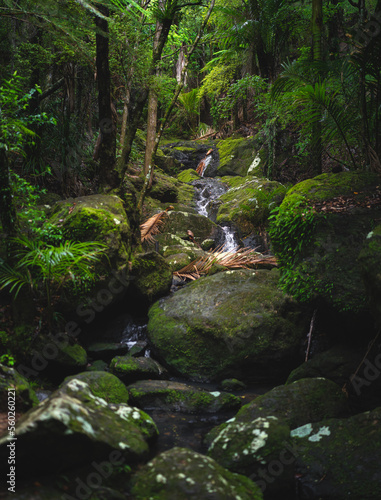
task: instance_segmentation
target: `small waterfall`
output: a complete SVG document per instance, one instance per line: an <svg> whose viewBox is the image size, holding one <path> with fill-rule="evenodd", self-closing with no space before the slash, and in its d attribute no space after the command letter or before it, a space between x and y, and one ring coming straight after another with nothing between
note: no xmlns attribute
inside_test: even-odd
<svg viewBox="0 0 381 500"><path fill-rule="evenodd" d="M202 177L204 177L204 173L207 167L211 161L212 160L212 156L210 155L208 156L207 156L202 160L200 162L197 167L196 172Z"/></svg>
<svg viewBox="0 0 381 500"><path fill-rule="evenodd" d="M220 226L223 230L225 236L225 240L223 246L223 250L228 251L236 251L239 247L238 242L237 244L235 232L228 226Z"/></svg>
<svg viewBox="0 0 381 500"><path fill-rule="evenodd" d="M227 186L220 181L212 178L206 178L191 182L195 188L195 196L196 206L197 212L201 215L208 217L215 220L215 215L212 210L211 203L219 198L223 194L227 191Z"/></svg>

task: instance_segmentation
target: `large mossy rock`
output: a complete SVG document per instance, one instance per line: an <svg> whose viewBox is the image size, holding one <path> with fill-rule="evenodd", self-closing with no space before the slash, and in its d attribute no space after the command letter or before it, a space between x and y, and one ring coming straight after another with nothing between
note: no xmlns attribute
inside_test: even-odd
<svg viewBox="0 0 381 500"><path fill-rule="evenodd" d="M262 486L262 491L266 492L265 498L274 498L270 496L280 492L284 495L293 491L293 466L295 462L294 457L290 455L290 428L285 422L273 416L261 417L245 423L230 420L209 446L208 455L228 470L246 475L254 480L258 480ZM282 456L283 462L282 467L274 466L276 473L276 482L273 477L263 489L264 481L260 471L271 469L275 461L280 465Z"/></svg>
<svg viewBox="0 0 381 500"><path fill-rule="evenodd" d="M99 194L75 198L70 198L56 203L53 208L52 213L48 221L61 229L66 239L74 241L98 241L107 245L107 255L113 265L123 265L128 259L130 252L130 243L131 233L128 219L121 199L114 195L108 195Z"/></svg>
<svg viewBox="0 0 381 500"><path fill-rule="evenodd" d="M372 313L376 321L378 326L381 326L381 275L379 271L381 266L381 225L377 225L372 231L368 233L358 259L365 287L369 300Z"/></svg>
<svg viewBox="0 0 381 500"><path fill-rule="evenodd" d="M230 393L217 391L211 392L186 384L172 381L144 380L132 384L127 387L133 404L146 409L156 409L172 411L180 411L186 413L214 413L239 408L242 400Z"/></svg>
<svg viewBox="0 0 381 500"><path fill-rule="evenodd" d="M212 459L185 448L174 448L159 455L137 472L133 478L132 494L136 500L146 500L151 498L157 500L210 500L259 500L263 498L259 487L249 479L241 475L229 472Z"/></svg>
<svg viewBox="0 0 381 500"><path fill-rule="evenodd" d="M161 230L162 234L168 233L189 241L189 236L187 231L192 231L196 242L200 244L207 239L212 239L219 242L223 236L223 232L221 228L205 216L188 212L176 211L170 211ZM161 241L159 236L158 241Z"/></svg>
<svg viewBox="0 0 381 500"><path fill-rule="evenodd" d="M278 289L278 270L267 271L237 270L218 273L195 281L173 295L154 304L149 312L148 334L155 352L161 358L173 369L187 378L204 381L225 379L229 377L253 381L282 379L297 363L298 344L305 334L305 329L303 313L294 301Z"/></svg>
<svg viewBox="0 0 381 500"><path fill-rule="evenodd" d="M345 500L349 498L367 500L378 500L381 496L381 477L380 473L381 451L381 408L368 412L359 414L347 419L330 419L298 428L291 432L297 452L296 472L298 497L302 500L316 499L329 500Z"/></svg>
<svg viewBox="0 0 381 500"><path fill-rule="evenodd" d="M343 345L337 345L326 351L317 354L311 359L293 370L289 376L286 383L289 384L301 379L322 377L331 380L342 387L349 379L351 375L355 373L356 369L358 368L363 357L363 353L357 350L351 349Z"/></svg>
<svg viewBox="0 0 381 500"><path fill-rule="evenodd" d="M152 303L160 297L168 293L172 283L172 273L168 264L162 256L155 251L150 251L145 253L137 254L132 258L131 279L131 283L128 291L129 295L133 298L135 303L140 303L142 307Z"/></svg>
<svg viewBox="0 0 381 500"><path fill-rule="evenodd" d="M246 176L257 167L260 162L256 149L257 145L255 139L251 138L247 139L242 137L236 138L233 137L219 141L217 144L217 148L219 155L219 164L217 170L217 175L221 176L232 175Z"/></svg>
<svg viewBox="0 0 381 500"><path fill-rule="evenodd" d="M226 193L221 195L218 201L217 223L225 225L232 222L239 230L241 239L252 233L261 233L268 225L267 220L270 214L270 211L281 203L286 193L286 188L281 184L275 181L270 181L250 176L245 177L224 177L220 179L231 187Z"/></svg>
<svg viewBox="0 0 381 500"><path fill-rule="evenodd" d="M27 410L38 404L38 399L34 391L30 386L26 378L21 375L13 368L0 364L0 412L6 412L10 411L8 397L10 393L15 399L11 401L15 408L13 411L19 412ZM7 392L11 389L12 393Z"/></svg>
<svg viewBox="0 0 381 500"><path fill-rule="evenodd" d="M282 419L287 422L291 429L298 427L306 423L319 421L325 418L339 417L348 414L348 405L346 397L339 386L332 381L321 378L305 379L299 380L289 385L281 385L258 397L246 405L242 407L234 418L234 422L246 424L259 417L263 417L271 415Z"/></svg>
<svg viewBox="0 0 381 500"><path fill-rule="evenodd" d="M88 361L86 350L78 343L73 339L67 335L61 334L55 335L40 336L35 342L31 351L31 368L40 371L48 378L55 382L61 383L65 377L72 375L81 371L85 371Z"/></svg>
<svg viewBox="0 0 381 500"><path fill-rule="evenodd" d="M148 415L142 416L139 410L120 404L108 405L104 399L93 395L87 383L74 378L66 384L62 391L58 390L36 407L28 411L18 422L16 427L18 476L29 476L41 470L42 461L45 473L61 471L108 457L115 452L129 464L145 458L148 452L148 441L157 430L155 425ZM3 468L7 462L9 438L5 436L0 439L0 457ZM140 429L144 419L145 433Z"/></svg>
<svg viewBox="0 0 381 500"><path fill-rule="evenodd" d="M287 291L302 301L323 300L337 312L345 312L358 313L367 311L366 293L361 273L361 266L356 262L365 239L373 227L375 219L381 218L381 210L378 203L379 196L378 189L381 179L376 174L357 172L342 172L337 174L324 174L301 182L287 192L271 231L271 239L274 250L282 263L283 283Z"/></svg>
<svg viewBox="0 0 381 500"><path fill-rule="evenodd" d="M159 154L158 158L156 160L159 166L165 171L173 175L175 175L182 171L191 169L195 171L199 164L206 156L208 151L212 149L210 155L211 159L209 164L205 170L204 174L211 177L215 176L217 169L219 156L213 141L207 142L181 141L179 142L165 144L161 148L163 156ZM175 161L168 161L168 157L172 157ZM175 169L173 164L173 163L175 163Z"/></svg>
<svg viewBox="0 0 381 500"><path fill-rule="evenodd" d="M94 396L102 398L108 403L114 403L116 404L128 402L129 394L125 385L119 378L112 374L102 371L94 371L88 372L79 373L73 376L66 378L60 387L61 391L65 389L68 385L68 384L74 380L78 380L89 385L89 389Z"/></svg>

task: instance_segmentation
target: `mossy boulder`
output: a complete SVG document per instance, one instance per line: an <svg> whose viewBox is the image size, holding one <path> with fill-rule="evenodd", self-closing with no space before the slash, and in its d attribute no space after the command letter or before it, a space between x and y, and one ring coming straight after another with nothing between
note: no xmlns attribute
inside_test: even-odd
<svg viewBox="0 0 381 500"><path fill-rule="evenodd" d="M287 422L291 429L309 422L315 422L323 419L343 416L348 413L348 405L347 400L340 386L329 380L322 378L316 378L314 379L305 379L299 380L291 384L278 386L263 395L256 398L248 404L242 407L235 417L235 422L240 423L246 423L251 421L256 418L272 415L282 419Z"/></svg>
<svg viewBox="0 0 381 500"><path fill-rule="evenodd" d="M189 236L187 231L192 231L196 242L200 244L206 239L212 239L215 241L221 239L223 232L221 228L205 216L188 212L176 211L170 211L166 219L161 231L163 234L168 233L189 241ZM161 241L159 237L157 241Z"/></svg>
<svg viewBox="0 0 381 500"><path fill-rule="evenodd" d="M381 180L376 174L359 172L343 172L335 174L323 174L314 178L301 182L288 191L279 209L277 217L273 222L270 233L273 249L279 258L282 265L283 285L286 291L302 301L324 300L335 312L359 313L368 311L364 284L360 265L356 264L365 239L374 226L374 220L380 218L381 210L374 201L378 199L378 186Z"/></svg>
<svg viewBox="0 0 381 500"><path fill-rule="evenodd" d="M284 495L293 491L293 472L295 460L293 456L290 457L290 427L283 421L273 416L266 416L244 423L233 420L229 422L212 442L207 454L228 470L249 476L253 480L257 480L265 493L265 498L280 492ZM263 481L262 471L273 467L276 472L276 482L273 477L267 484ZM275 466L275 461L280 465ZM262 483L266 485L264 489Z"/></svg>
<svg viewBox="0 0 381 500"><path fill-rule="evenodd" d="M97 460L102 460L117 452L120 458L127 464L131 464L146 457L148 453L147 435L133 422L140 420L133 417L133 411L126 405L108 405L104 399L93 395L87 383L74 378L66 384L64 392L59 390L22 416L16 427L18 477L33 476L37 471L41 471L41 464L43 460L45 473L62 471ZM0 452L1 464L6 464L9 451L7 445L9 441L7 436L0 438ZM150 427L155 427L150 418L146 415L145 420L150 422Z"/></svg>
<svg viewBox="0 0 381 500"><path fill-rule="evenodd" d="M157 409L173 411L180 411L186 413L196 413L200 412L213 413L238 408L241 403L239 398L230 393L217 391L211 392L179 382L158 380L147 380L134 383L127 387L129 391L132 403L145 409Z"/></svg>
<svg viewBox="0 0 381 500"><path fill-rule="evenodd" d="M205 500L209 499L218 500L262 500L262 494L258 486L249 479L241 475L229 472L212 459L188 449L176 447L157 456L133 476L133 483L132 494L136 500L146 500L150 498L157 500L185 500Z"/></svg>
<svg viewBox="0 0 381 500"><path fill-rule="evenodd" d="M149 192L150 197L158 200L163 203L175 203L179 201L179 192L181 188L182 184L179 180L166 174L159 169L155 169L153 179L152 186Z"/></svg>
<svg viewBox="0 0 381 500"><path fill-rule="evenodd" d="M219 205L217 215L217 223L224 225L233 223L239 230L242 239L253 233L261 233L268 225L268 218L272 209L280 205L286 193L286 188L281 184L275 181L270 181L250 176L246 177L223 177L221 180L230 186L229 190L218 199Z"/></svg>
<svg viewBox="0 0 381 500"><path fill-rule="evenodd" d="M204 381L221 380L230 377L253 381L282 379L294 367L298 364L298 344L305 334L305 322L304 313L295 302L278 288L279 275L277 270L236 270L223 272L196 280L171 296L154 304L149 311L148 333L154 352L172 368L182 375L192 379Z"/></svg>
<svg viewBox="0 0 381 500"><path fill-rule="evenodd" d="M232 175L246 176L252 170L257 167L260 160L257 155L255 139L251 138L247 139L242 137L236 138L233 137L219 141L216 146L219 154L219 164L217 170L217 175L221 176Z"/></svg>
<svg viewBox="0 0 381 500"><path fill-rule="evenodd" d="M0 412L8 412L9 406L8 396L9 396L8 390L12 388L12 398L14 395L14 400L12 399L12 405L14 402L15 410L12 411L20 412L25 411L38 404L38 399L34 390L30 386L28 380L20 374L13 368L0 364Z"/></svg>
<svg viewBox="0 0 381 500"><path fill-rule="evenodd" d="M56 203L53 208L52 213L48 221L61 229L66 239L83 242L88 241L98 241L107 245L107 255L112 265L121 265L125 263L130 253L130 245L131 231L122 200L118 197L114 195L106 195L99 194L75 198L70 198Z"/></svg>
<svg viewBox="0 0 381 500"><path fill-rule="evenodd" d="M149 357L133 357L128 355L126 356L117 356L112 359L110 366L111 372L124 382L127 383L131 383L137 380L146 379L157 379L167 378L167 370L156 361Z"/></svg>
<svg viewBox="0 0 381 500"><path fill-rule="evenodd" d="M326 351L317 354L311 359L293 370L287 380L286 384L290 384L298 380L306 378L312 378L323 377L333 381L341 387L348 381L350 377L356 370L360 364L363 354L357 350L351 349L343 345L337 345Z"/></svg>
<svg viewBox="0 0 381 500"><path fill-rule="evenodd" d="M132 276L131 284L129 288L129 295L134 298L134 301L139 302L143 305L151 304L160 297L168 293L172 283L172 273L170 267L162 256L158 253L154 251L137 254L132 259L131 277Z"/></svg>
<svg viewBox="0 0 381 500"><path fill-rule="evenodd" d="M379 271L381 266L381 225L378 225L371 231L367 235L358 258L358 261L371 309L371 311L379 327L381 324L381 275Z"/></svg>
<svg viewBox="0 0 381 500"><path fill-rule="evenodd" d="M67 335L63 335L40 336L34 345L31 355L32 362L30 366L34 367L34 359L36 364L36 368L42 371L45 376L59 383L66 377L82 371L86 368L88 360L86 350L73 339Z"/></svg>
<svg viewBox="0 0 381 500"><path fill-rule="evenodd" d="M94 396L102 398L108 403L128 403L129 394L127 388L119 378L112 374L102 371L93 371L91 372L87 372L79 373L73 376L66 378L60 387L61 391L68 387L73 380L78 380L87 384L88 384L88 388Z"/></svg>
<svg viewBox="0 0 381 500"><path fill-rule="evenodd" d="M167 143L161 148L164 154L175 159L177 170L175 170L168 165L160 165L164 170L172 175L179 174L179 172L191 169L195 171L200 162L207 156L207 152L212 148L212 152L209 154L210 158L210 162L206 168L204 174L211 177L216 176L219 156L213 141L200 143L192 141L179 141L181 142Z"/></svg>
<svg viewBox="0 0 381 500"><path fill-rule="evenodd" d="M381 409L377 408L372 411L356 415L347 419L329 419L316 423L310 423L296 429L291 432L297 452L296 471L296 488L299 493L299 498L305 500L313 498L342 500L350 498L375 500L381 497L381 479L380 472L381 450Z"/></svg>
<svg viewBox="0 0 381 500"><path fill-rule="evenodd" d="M178 180L179 180L185 183L189 183L196 180L200 179L200 177L196 172L194 169L188 169L181 172L177 175Z"/></svg>

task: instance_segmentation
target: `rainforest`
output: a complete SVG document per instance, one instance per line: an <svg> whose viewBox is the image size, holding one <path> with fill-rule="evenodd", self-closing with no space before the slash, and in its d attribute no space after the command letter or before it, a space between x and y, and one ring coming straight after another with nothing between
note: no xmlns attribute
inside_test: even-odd
<svg viewBox="0 0 381 500"><path fill-rule="evenodd" d="M21 500L346 500L379 500L381 490L381 0L0 0L0 497Z"/></svg>

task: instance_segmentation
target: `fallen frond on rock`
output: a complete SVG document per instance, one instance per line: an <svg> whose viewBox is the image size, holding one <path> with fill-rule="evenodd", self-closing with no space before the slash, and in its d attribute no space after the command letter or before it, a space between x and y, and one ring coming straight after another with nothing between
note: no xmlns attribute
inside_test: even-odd
<svg viewBox="0 0 381 500"><path fill-rule="evenodd" d="M141 242L154 243L154 236L160 233L161 228L164 224L164 220L168 215L167 211L175 209L173 206L169 206L163 211L156 214L151 217L146 221L140 225L141 235Z"/></svg>
<svg viewBox="0 0 381 500"><path fill-rule="evenodd" d="M208 273L214 265L218 265L227 269L248 269L260 266L277 266L277 262L275 256L264 256L256 252L251 248L243 248L236 251L226 251L222 248L218 248L207 255L192 262L180 270L173 273L176 276L182 279L186 279L195 280Z"/></svg>

